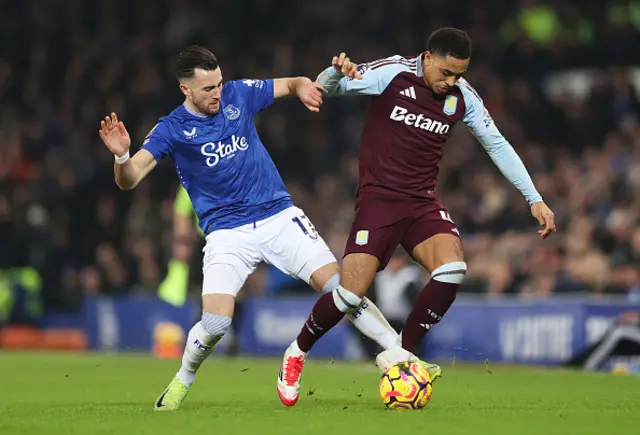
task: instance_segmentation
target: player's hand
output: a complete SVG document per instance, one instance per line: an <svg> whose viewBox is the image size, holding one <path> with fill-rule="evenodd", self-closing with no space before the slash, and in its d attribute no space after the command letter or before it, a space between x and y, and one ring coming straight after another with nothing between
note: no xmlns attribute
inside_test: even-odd
<svg viewBox="0 0 640 435"><path fill-rule="evenodd" d="M123 122L118 120L116 113L112 111L111 116L106 116L104 120L101 121L101 127L99 131L100 137L111 153L119 157L123 156L129 151L131 144L131 140L129 134L126 129Z"/></svg>
<svg viewBox="0 0 640 435"><path fill-rule="evenodd" d="M554 214L545 203L541 201L536 203L531 206L531 212L533 216L539 223L543 229L538 231L539 234L542 239L546 239L551 233L556 232L556 226L554 220Z"/></svg>
<svg viewBox="0 0 640 435"><path fill-rule="evenodd" d="M305 106L311 111L315 112L319 112L319 109L323 101L323 96L322 94L327 92L326 88L320 84L315 82L308 82L301 86L297 90L297 94L300 99Z"/></svg>
<svg viewBox="0 0 640 435"><path fill-rule="evenodd" d="M332 65L335 70L342 73L345 76L350 78L355 79L361 80L363 77L357 70L358 65L349 59L344 52L338 56L334 56L332 60Z"/></svg>

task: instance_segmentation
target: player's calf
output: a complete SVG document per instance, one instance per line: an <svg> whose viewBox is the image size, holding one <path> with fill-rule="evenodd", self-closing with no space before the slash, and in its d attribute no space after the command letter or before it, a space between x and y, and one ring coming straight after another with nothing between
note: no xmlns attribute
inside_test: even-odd
<svg viewBox="0 0 640 435"><path fill-rule="evenodd" d="M347 317L352 324L365 336L373 340L385 350L394 346L398 340L398 334L391 326L387 320L374 303L364 296L359 308L353 312L347 313ZM322 293L329 293L339 287L340 278L340 274L336 274L328 279L322 288Z"/></svg>
<svg viewBox="0 0 640 435"><path fill-rule="evenodd" d="M464 279L467 267L465 261L456 261L441 265L432 271L430 280L420 293L417 298L400 336L402 347L407 350L412 351L418 343L433 326L441 320L456 298L457 290Z"/></svg>
<svg viewBox="0 0 640 435"><path fill-rule="evenodd" d="M339 286L331 292L322 295L315 304L309 317L297 338L297 344L303 352L308 352L316 341L337 324L346 314L356 312L360 307L363 299L343 287Z"/></svg>

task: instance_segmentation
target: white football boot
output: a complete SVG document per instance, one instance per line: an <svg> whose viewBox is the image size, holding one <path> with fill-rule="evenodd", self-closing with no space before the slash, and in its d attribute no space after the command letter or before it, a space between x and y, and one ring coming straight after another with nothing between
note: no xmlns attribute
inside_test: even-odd
<svg viewBox="0 0 640 435"><path fill-rule="evenodd" d="M396 345L380 353L376 357L376 364L383 375L388 369L397 364L401 362L415 361L419 360L415 355L398 345Z"/></svg>
<svg viewBox="0 0 640 435"><path fill-rule="evenodd" d="M278 395L282 403L287 406L291 406L295 405L299 397L301 376L307 353L300 349L295 339L285 352L282 364L277 381L277 387Z"/></svg>
<svg viewBox="0 0 640 435"><path fill-rule="evenodd" d="M442 370L440 366L423 361L410 352L399 346L395 346L378 354L376 358L376 363L382 375L391 367L399 363L408 361L417 363L424 367L429 373L433 382L437 378L442 376Z"/></svg>

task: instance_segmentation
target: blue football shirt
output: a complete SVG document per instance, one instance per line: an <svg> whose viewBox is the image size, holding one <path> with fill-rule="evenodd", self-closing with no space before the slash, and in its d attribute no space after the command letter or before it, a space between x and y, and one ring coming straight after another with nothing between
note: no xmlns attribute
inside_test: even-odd
<svg viewBox="0 0 640 435"><path fill-rule="evenodd" d="M222 229L230 229L267 218L293 205L290 196L276 167L257 133L253 116L274 102L273 80L239 80L223 84L219 111L214 117L195 113L182 105L160 120L147 136L142 147L151 153L158 162L165 156L171 157L180 180L190 197L201 227L205 234Z"/></svg>

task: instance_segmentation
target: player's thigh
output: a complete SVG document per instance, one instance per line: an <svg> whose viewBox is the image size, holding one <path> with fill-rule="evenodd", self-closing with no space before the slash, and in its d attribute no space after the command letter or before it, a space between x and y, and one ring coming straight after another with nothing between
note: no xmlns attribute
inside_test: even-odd
<svg viewBox="0 0 640 435"><path fill-rule="evenodd" d="M410 221L403 210L407 207L402 203L394 203L386 201L378 197L359 198L354 218L347 241L344 254L345 258L353 254L367 254L377 259L379 269L384 269L395 251L400 241L409 227ZM357 264L371 263L367 256L357 255Z"/></svg>
<svg viewBox="0 0 640 435"><path fill-rule="evenodd" d="M231 314L233 314L233 301L250 274L254 272L261 259L250 230L242 227L237 229L215 231L207 236L205 246L203 250L203 310L226 316L227 314L215 311L219 309L228 311L231 303ZM214 308L218 306L226 308Z"/></svg>
<svg viewBox="0 0 640 435"><path fill-rule="evenodd" d="M300 279L312 285L316 290L320 291L327 280L340 271L335 257L323 239L301 209L297 207L290 207L262 225L258 227L262 255L265 261L271 264L290 276Z"/></svg>
<svg viewBox="0 0 640 435"><path fill-rule="evenodd" d="M360 297L364 296L370 287L381 264L379 259L375 256L367 253L349 253L344 257L341 272L341 278L340 282L341 286Z"/></svg>
<svg viewBox="0 0 640 435"><path fill-rule="evenodd" d="M444 264L457 261L464 261L464 256L458 228L445 209L441 209L431 210L416 219L411 225L402 241L402 245L413 258L430 272Z"/></svg>
<svg viewBox="0 0 640 435"><path fill-rule="evenodd" d="M426 269L430 272L443 265L448 263L455 262L464 261L464 256L460 238L454 235L445 233L439 233L434 235L415 246L411 254L414 259Z"/></svg>

